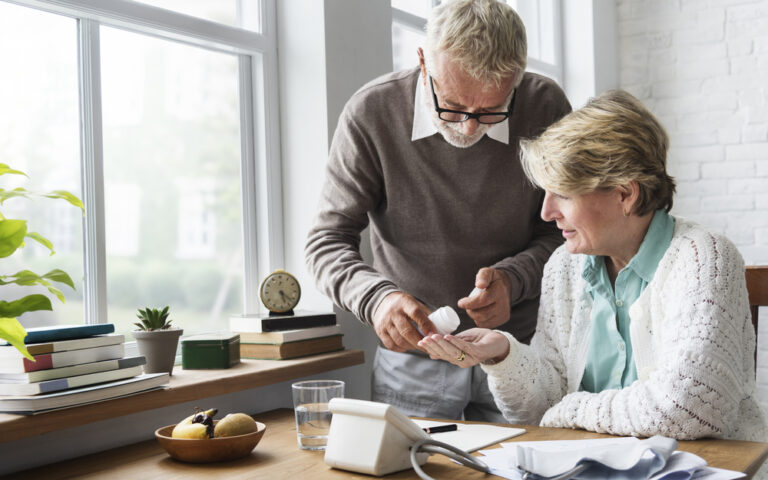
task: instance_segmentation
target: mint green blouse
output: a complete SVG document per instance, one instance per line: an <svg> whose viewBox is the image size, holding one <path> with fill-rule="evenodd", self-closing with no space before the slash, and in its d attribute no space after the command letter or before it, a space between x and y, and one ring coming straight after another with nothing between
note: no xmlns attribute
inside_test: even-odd
<svg viewBox="0 0 768 480"><path fill-rule="evenodd" d="M637 300L653 277L659 263L670 244L674 229L674 219L663 210L656 210L639 250L626 266L619 272L613 287L606 269L604 256L587 256L581 276L587 281L587 290L593 301L586 367L581 384L581 390L594 393L609 389L619 389L628 386L638 379L629 332L630 319L629 308Z"/></svg>

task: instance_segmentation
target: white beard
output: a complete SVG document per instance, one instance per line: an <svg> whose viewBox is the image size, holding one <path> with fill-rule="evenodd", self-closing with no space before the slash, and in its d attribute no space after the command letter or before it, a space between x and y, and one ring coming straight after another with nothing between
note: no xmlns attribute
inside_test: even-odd
<svg viewBox="0 0 768 480"><path fill-rule="evenodd" d="M430 96L426 94L422 96L424 103L431 115L431 119L438 131L449 144L455 147L462 148L467 148L477 143L493 125L489 124L479 124L475 132L471 135L466 135L460 131L461 127L461 122L447 122L441 119L435 109L434 101Z"/></svg>

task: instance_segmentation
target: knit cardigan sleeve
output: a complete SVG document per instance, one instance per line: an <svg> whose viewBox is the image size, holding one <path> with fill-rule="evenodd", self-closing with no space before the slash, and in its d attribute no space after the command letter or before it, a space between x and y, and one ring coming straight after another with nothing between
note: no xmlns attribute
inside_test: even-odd
<svg viewBox="0 0 768 480"><path fill-rule="evenodd" d="M566 372L576 355L568 341L558 331L570 330L564 324L576 325L578 315L563 319L549 313L543 296L539 329L529 350L515 345L517 365L525 365L526 387L520 400L508 401L514 395L509 376L497 377L491 383L499 399L514 409L523 398L527 402L525 410L532 413L545 411L540 424L544 426L578 428L604 433L639 436L663 435L682 440L706 437L732 437L737 429L741 401L752 393L754 333L750 324L743 261L737 250L726 238L708 233L700 229L688 229L687 234L676 236L646 290L630 311L633 347L638 351L637 363L640 379L628 387L593 393L577 391L578 385L566 379L581 379L580 372ZM562 292L549 292L555 294L554 303L567 303Z"/></svg>
<svg viewBox="0 0 768 480"><path fill-rule="evenodd" d="M566 356L569 347L570 323L560 321L568 315L558 311L562 305L555 301L556 292L568 289L568 278L562 275L566 263L574 259L561 247L554 252L544 268L540 303L536 331L530 345L521 344L510 333L502 332L510 341L510 354L500 363L493 365L481 365L488 375L489 387L502 414L511 422L522 424L537 424L546 410L561 399L567 392Z"/></svg>

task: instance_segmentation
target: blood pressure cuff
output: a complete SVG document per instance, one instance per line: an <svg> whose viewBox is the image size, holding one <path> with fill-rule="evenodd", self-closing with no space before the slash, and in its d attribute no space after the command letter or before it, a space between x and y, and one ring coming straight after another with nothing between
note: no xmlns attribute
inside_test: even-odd
<svg viewBox="0 0 768 480"><path fill-rule="evenodd" d="M530 444L517 446L517 467L528 473L528 479L569 478L588 480L641 480L648 479L664 468L669 458L677 447L677 440L660 436L655 436L644 440L626 441L603 445L597 448L593 445L573 442L573 448L560 448L555 452L551 450L539 448Z"/></svg>

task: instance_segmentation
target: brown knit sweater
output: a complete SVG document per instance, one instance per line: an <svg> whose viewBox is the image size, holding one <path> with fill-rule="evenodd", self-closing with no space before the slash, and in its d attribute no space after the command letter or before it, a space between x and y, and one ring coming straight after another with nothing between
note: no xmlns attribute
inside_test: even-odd
<svg viewBox="0 0 768 480"><path fill-rule="evenodd" d="M534 332L543 265L563 239L554 225L541 221L539 214L544 192L534 189L524 176L519 160L519 138L539 135L545 128L571 110L563 91L548 78L526 72L516 94L514 111L509 120L509 146L485 136L471 148L454 148L438 134L411 142L415 91L419 75L419 69L388 74L365 85L350 99L340 117L331 148L315 226L310 230L305 250L307 264L320 289L340 307L355 314L361 321L370 324L379 301L395 290L410 294L432 309L445 305L454 306L461 316L460 331L474 326L472 319L455 304L473 289L475 276L480 267L496 267L508 273L512 283L510 321L500 327L526 342ZM370 266L364 263L359 252L360 233L369 223L373 260Z"/></svg>

